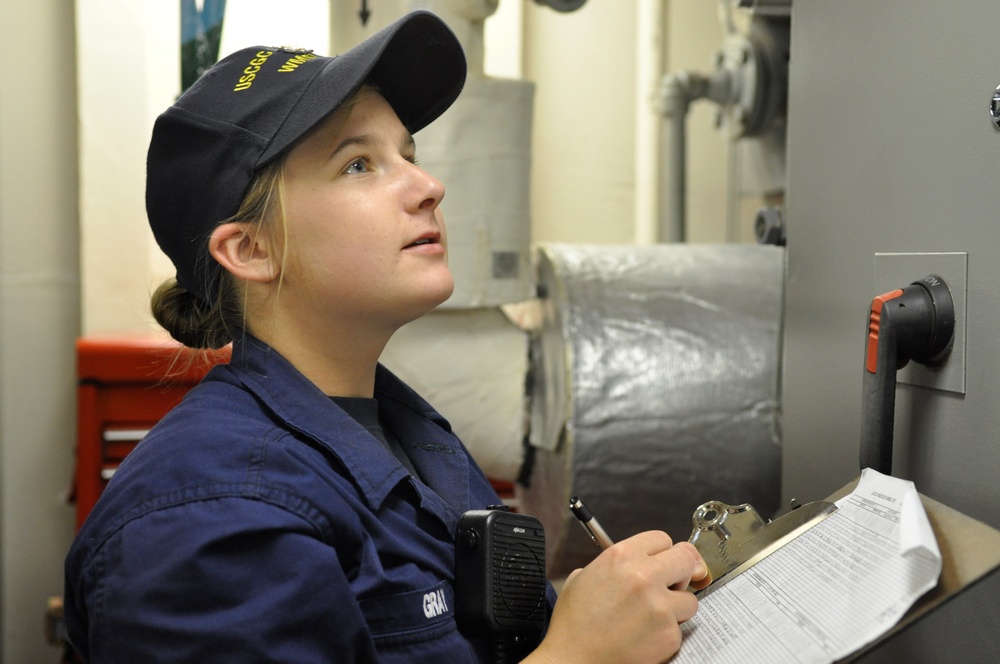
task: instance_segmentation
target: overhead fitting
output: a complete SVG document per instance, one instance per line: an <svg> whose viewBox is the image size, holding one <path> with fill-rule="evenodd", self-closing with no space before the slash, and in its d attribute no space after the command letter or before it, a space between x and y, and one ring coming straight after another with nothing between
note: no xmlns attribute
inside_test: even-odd
<svg viewBox="0 0 1000 664"><path fill-rule="evenodd" d="M791 0L720 0L720 15L725 32L722 46L717 56L715 69L711 74L683 71L668 74L661 80L657 109L664 119L661 210L659 232L661 242L683 241L686 213L686 116L691 103L702 98L718 104L717 125L731 141L758 136L784 121L787 97L788 64ZM749 26L744 32L737 29L732 11L734 5L749 12Z"/></svg>

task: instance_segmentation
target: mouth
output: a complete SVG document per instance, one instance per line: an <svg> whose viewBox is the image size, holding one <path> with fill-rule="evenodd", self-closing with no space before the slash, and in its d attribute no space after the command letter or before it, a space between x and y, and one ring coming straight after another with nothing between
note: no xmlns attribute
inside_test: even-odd
<svg viewBox="0 0 1000 664"><path fill-rule="evenodd" d="M403 248L408 248L417 247L425 245L436 244L440 243L440 234L436 233L427 233L405 247Z"/></svg>

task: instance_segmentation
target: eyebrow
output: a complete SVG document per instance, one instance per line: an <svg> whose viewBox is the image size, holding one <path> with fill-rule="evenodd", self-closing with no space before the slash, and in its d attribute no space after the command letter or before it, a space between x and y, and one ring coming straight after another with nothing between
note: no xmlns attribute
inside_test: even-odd
<svg viewBox="0 0 1000 664"><path fill-rule="evenodd" d="M328 156L328 161L333 159L340 153L346 149L353 146L370 146L378 142L372 134L361 134L354 136L350 136L342 140ZM412 134L406 132L402 142L402 147L415 149L416 144Z"/></svg>

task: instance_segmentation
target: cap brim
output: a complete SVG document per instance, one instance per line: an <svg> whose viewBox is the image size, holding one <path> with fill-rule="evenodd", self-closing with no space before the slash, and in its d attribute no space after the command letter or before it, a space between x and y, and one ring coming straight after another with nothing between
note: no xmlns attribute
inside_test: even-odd
<svg viewBox="0 0 1000 664"><path fill-rule="evenodd" d="M344 54L330 60L312 82L290 113L257 163L258 169L281 155L356 92L365 81L374 83L393 108L403 124L412 133L417 132L442 114L455 100L463 88L466 76L466 61L460 44L454 34L440 18L430 12L420 11L411 14L379 32Z"/></svg>

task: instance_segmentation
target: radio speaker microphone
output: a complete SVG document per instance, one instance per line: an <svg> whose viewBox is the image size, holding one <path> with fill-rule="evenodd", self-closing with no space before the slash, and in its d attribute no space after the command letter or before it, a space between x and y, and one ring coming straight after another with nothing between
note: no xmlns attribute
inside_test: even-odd
<svg viewBox="0 0 1000 664"><path fill-rule="evenodd" d="M504 506L494 506L488 509L467 511L460 519L456 534L456 617L460 630L467 634L492 638L495 650L532 649L537 645L547 618L544 528L535 517L511 512Z"/></svg>

